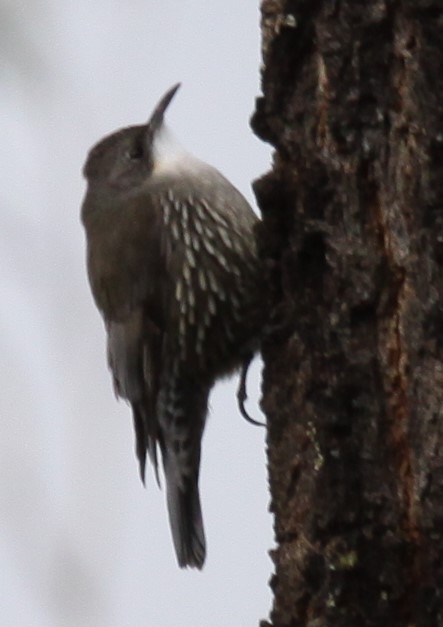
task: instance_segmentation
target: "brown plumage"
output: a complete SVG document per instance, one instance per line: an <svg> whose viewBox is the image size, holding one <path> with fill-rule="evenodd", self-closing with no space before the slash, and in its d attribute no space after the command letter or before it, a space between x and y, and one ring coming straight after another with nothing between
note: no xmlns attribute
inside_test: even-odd
<svg viewBox="0 0 443 627"><path fill-rule="evenodd" d="M178 86L174 86L161 100L148 124L124 129L107 137L90 151L84 170L88 186L82 209L82 220L86 230L88 276L95 301L104 319L108 336L108 359L117 395L127 400L132 407L140 472L144 481L146 453L150 457L158 477L157 454L159 449L166 479L168 511L179 566L202 567L206 551L198 487L201 442L210 390L217 379L234 371L256 350L261 323L259 284L261 276L254 236L256 217L245 199L218 171L174 146L163 123L163 115Z"/></svg>

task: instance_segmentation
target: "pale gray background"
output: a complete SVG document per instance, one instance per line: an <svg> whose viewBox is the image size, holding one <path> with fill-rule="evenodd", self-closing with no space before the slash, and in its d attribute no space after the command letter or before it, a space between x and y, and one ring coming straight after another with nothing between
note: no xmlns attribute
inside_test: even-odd
<svg viewBox="0 0 443 627"><path fill-rule="evenodd" d="M204 572L180 571L175 562L162 492L158 490L148 467L146 490L139 482L129 407L115 401L105 363L104 330L87 288L84 266L84 240L78 217L84 186L80 171L88 148L103 135L119 127L145 121L161 94L178 80L183 83L168 113L168 124L187 148L219 168L255 204L249 182L267 170L270 150L253 136L247 123L259 91L260 42L258 0L32 0L4 0L0 5L0 166L1 170L0 337L0 622L1 626L66 627L197 627L252 626L267 615L271 601L267 581L271 573L272 522L269 514L265 460L264 430L248 426L236 411L235 382L218 385L212 396L212 413L204 440L201 488L209 551ZM259 417L259 367L257 363L249 383L251 413Z"/></svg>

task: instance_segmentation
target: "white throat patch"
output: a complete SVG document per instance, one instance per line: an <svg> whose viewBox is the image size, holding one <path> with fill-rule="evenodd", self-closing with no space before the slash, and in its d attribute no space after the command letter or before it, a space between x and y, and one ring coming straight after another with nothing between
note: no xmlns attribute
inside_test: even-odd
<svg viewBox="0 0 443 627"><path fill-rule="evenodd" d="M156 135L153 147L154 165L152 175L158 175L172 173L182 170L198 169L199 160L194 157L184 149L165 125L163 125Z"/></svg>

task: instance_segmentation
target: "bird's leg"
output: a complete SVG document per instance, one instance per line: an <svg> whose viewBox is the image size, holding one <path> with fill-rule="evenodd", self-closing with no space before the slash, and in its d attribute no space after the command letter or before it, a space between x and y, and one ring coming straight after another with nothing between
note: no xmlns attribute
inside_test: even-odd
<svg viewBox="0 0 443 627"><path fill-rule="evenodd" d="M248 413L245 407L245 402L247 399L247 387L246 385L247 375L253 356L252 354L249 354L243 362L240 374L239 384L237 394L238 406L241 414L246 421L256 426L261 426L266 427L265 423L260 422L253 419Z"/></svg>

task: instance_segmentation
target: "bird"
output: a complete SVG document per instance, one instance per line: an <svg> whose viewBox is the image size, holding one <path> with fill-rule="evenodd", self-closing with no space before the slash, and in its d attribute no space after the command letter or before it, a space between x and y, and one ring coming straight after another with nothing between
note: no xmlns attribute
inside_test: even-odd
<svg viewBox="0 0 443 627"><path fill-rule="evenodd" d="M81 209L81 218L86 234L87 273L94 301L104 321L107 337L107 359L117 397L125 399L131 406L135 435L135 446L141 478L144 484L147 456L152 463L158 484L160 459L166 488L166 501L173 543L179 567L202 569L206 555L206 544L198 485L202 437L208 413L208 397L216 381L235 372L258 351L263 312L261 279L263 275L255 234L259 219L241 193L216 169L184 149L165 124L165 112L179 87L180 82L168 90L158 103L147 123L123 128L103 138L89 151L83 170L87 186Z"/></svg>

